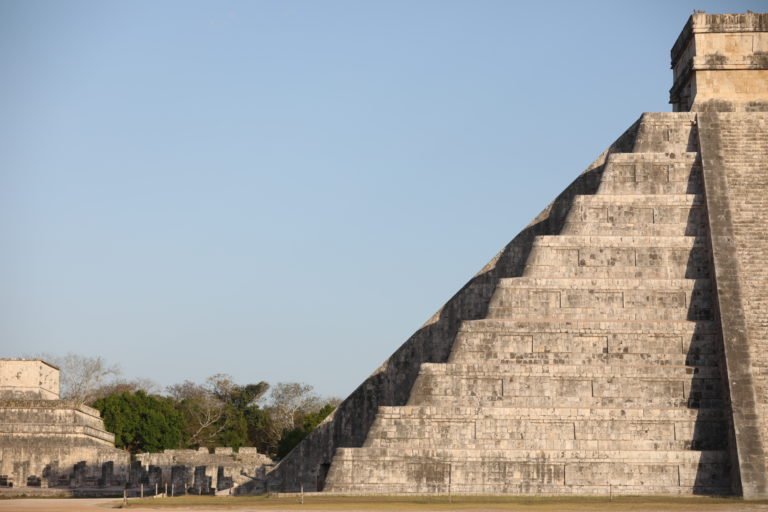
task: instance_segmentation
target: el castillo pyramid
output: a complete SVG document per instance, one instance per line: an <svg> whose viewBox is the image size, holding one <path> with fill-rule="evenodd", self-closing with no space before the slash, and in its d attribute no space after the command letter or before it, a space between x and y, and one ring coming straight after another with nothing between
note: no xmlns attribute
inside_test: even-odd
<svg viewBox="0 0 768 512"><path fill-rule="evenodd" d="M740 495L746 498L768 498L767 460L768 438L768 79L768 14L693 14L671 50L674 84L670 93L674 113L644 113L631 127L341 404L337 411L267 475L273 491L319 490L336 493L545 494L549 495L666 494Z"/></svg>

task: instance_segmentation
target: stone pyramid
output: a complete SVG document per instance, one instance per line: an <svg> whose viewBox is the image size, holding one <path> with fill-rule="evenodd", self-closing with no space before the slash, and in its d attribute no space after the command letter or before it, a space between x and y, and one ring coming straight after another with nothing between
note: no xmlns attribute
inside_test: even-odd
<svg viewBox="0 0 768 512"><path fill-rule="evenodd" d="M675 113L646 113L337 409L336 413L283 460L269 476L273 490L320 490L339 493L572 494L740 494L750 498L767 496L765 446L767 441L768 305L764 295L768 280L768 64L757 49L768 48L768 14L714 15L696 13L690 19L672 51L675 85L671 91Z"/></svg>
<svg viewBox="0 0 768 512"><path fill-rule="evenodd" d="M686 114L646 114L640 122L633 151L608 154L596 194L575 194L560 235L537 235L521 277L500 278L484 319L462 322L447 363L424 363L406 405L381 409L362 448L338 448L325 489L346 492L447 492L466 493L602 493L605 486L616 486L616 492L677 494L686 489L719 494L729 487L726 416L720 375L721 335L713 315L713 297L700 160L695 141L695 115Z"/></svg>

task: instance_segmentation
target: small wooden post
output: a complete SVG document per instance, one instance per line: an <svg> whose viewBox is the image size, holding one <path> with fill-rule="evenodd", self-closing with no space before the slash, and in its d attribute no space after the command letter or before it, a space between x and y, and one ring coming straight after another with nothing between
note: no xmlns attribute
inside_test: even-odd
<svg viewBox="0 0 768 512"><path fill-rule="evenodd" d="M300 495L301 497L300 502L303 506L304 502L304 489L303 482L300 487Z"/></svg>
<svg viewBox="0 0 768 512"><path fill-rule="evenodd" d="M156 483L155 486L155 494L153 495L157 496L158 492L158 483Z"/></svg>
<svg viewBox="0 0 768 512"><path fill-rule="evenodd" d="M140 485L140 496L143 500L144 496L144 486L142 482Z"/></svg>
<svg viewBox="0 0 768 512"><path fill-rule="evenodd" d="M167 497L168 495L168 488L167 481L165 484L164 497Z"/></svg>
<svg viewBox="0 0 768 512"><path fill-rule="evenodd" d="M127 506L127 491L128 490L124 489L123 494L123 504Z"/></svg>
<svg viewBox="0 0 768 512"><path fill-rule="evenodd" d="M175 484L173 483L172 482L171 491L171 497L174 497L174 488Z"/></svg>

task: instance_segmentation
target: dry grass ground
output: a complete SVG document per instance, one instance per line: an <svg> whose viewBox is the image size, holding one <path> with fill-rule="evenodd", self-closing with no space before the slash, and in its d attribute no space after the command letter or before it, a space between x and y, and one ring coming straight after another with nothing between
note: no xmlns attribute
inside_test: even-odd
<svg viewBox="0 0 768 512"><path fill-rule="evenodd" d="M264 512L292 510L333 511L384 511L407 510L430 511L488 511L503 510L529 512L600 512L607 511L652 512L768 512L768 502L746 502L731 499L620 497L611 501L606 498L516 498L494 497L454 497L449 504L447 497L359 497L313 496L307 495L302 505L296 497L188 497L129 500L128 509L137 512L152 512L163 509L198 512L223 510ZM16 499L12 500L0 500L0 512L83 512L122 508L122 501L113 499Z"/></svg>
<svg viewBox="0 0 768 512"><path fill-rule="evenodd" d="M642 512L651 511L689 512L698 511L768 511L768 503L747 503L739 500L702 498L648 498L624 497L611 500L604 498L530 498L508 497L453 497L449 503L448 497L358 497L316 496L306 495L303 504L295 496L278 498L258 497L237 497L233 498L211 497L186 497L169 500L145 500L140 503L134 502L128 507L197 509L254 510L264 511L275 510L365 511L372 510L388 511L397 510L449 511L514 510L536 512L552 512L556 511L571 512L626 511Z"/></svg>

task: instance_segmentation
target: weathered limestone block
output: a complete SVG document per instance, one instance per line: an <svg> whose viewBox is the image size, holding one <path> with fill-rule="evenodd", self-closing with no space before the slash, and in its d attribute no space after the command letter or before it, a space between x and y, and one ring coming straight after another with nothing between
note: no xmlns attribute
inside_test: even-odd
<svg viewBox="0 0 768 512"><path fill-rule="evenodd" d="M701 189L702 178L700 162L691 160L689 156L697 157L698 153L684 153L680 155L673 153L660 153L656 154L642 153L615 153L609 160L598 193L623 195L678 194L692 194Z"/></svg>
<svg viewBox="0 0 768 512"><path fill-rule="evenodd" d="M722 323L730 399L733 404L734 446L733 455L738 461L741 486L746 498L768 498L768 457L765 450L768 445L768 390L765 386L765 369L768 364L768 330L766 322L768 274L765 256L768 252L768 237L766 233L768 205L768 113L704 113L699 115L701 130L702 158L709 213L718 303L718 321Z"/></svg>
<svg viewBox="0 0 768 512"><path fill-rule="evenodd" d="M20 359L0 358L0 400L11 400L15 399L30 400L55 400L59 398L59 372L58 368L45 361L37 359Z"/></svg>
<svg viewBox="0 0 768 512"><path fill-rule="evenodd" d="M768 14L751 13L741 14L709 14L701 12L693 14L672 48L672 65L674 76L674 83L670 93L670 101L676 111L696 110L739 111L768 111Z"/></svg>

